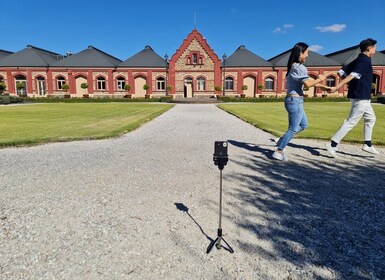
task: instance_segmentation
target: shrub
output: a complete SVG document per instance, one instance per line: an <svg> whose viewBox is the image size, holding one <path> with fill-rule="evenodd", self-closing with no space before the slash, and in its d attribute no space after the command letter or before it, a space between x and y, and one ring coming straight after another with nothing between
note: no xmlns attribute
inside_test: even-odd
<svg viewBox="0 0 385 280"><path fill-rule="evenodd" d="M220 92L222 89L222 87L220 86L215 86L214 90L215 88L215 92L216 91Z"/></svg>
<svg viewBox="0 0 385 280"><path fill-rule="evenodd" d="M0 94L2 94L6 88L6 86L4 82L0 82Z"/></svg>
<svg viewBox="0 0 385 280"><path fill-rule="evenodd" d="M377 98L377 102L383 104L385 104L385 96L378 96Z"/></svg>

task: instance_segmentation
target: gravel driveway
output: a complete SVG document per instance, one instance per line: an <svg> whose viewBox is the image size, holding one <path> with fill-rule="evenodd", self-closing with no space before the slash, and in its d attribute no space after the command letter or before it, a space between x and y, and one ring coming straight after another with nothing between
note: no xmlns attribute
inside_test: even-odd
<svg viewBox="0 0 385 280"><path fill-rule="evenodd" d="M180 104L140 128L117 139L48 144L34 147L0 149L0 279L289 279L385 279L385 148L379 148L381 155L374 157L364 153L359 145L340 144L341 155L338 160L328 157L324 141L302 140L295 139L287 149L291 161L287 163L272 160L271 155L275 148L272 136L220 110L214 105L191 105ZM229 161L223 172L223 207L222 226L225 240L235 249L233 254L224 249L215 248L207 255L206 250L212 240L217 237L219 203L219 171L212 160L214 141L229 140Z"/></svg>

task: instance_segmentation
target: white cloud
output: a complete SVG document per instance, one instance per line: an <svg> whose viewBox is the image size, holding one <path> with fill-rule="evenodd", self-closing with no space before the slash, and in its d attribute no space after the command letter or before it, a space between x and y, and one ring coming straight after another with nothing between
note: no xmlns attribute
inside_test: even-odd
<svg viewBox="0 0 385 280"><path fill-rule="evenodd" d="M344 31L347 26L346 24L332 24L334 25L326 26L319 26L314 29L321 31L319 32L331 32L336 33Z"/></svg>
<svg viewBox="0 0 385 280"><path fill-rule="evenodd" d="M273 33L286 33L286 30L289 29L293 28L295 26L292 24L283 24L282 27L276 27L273 31Z"/></svg>
<svg viewBox="0 0 385 280"><path fill-rule="evenodd" d="M318 52L324 48L323 46L317 45L313 45L309 46L309 48L311 51Z"/></svg>
<svg viewBox="0 0 385 280"><path fill-rule="evenodd" d="M279 27L276 27L274 31L272 32L277 33L281 33L282 31L283 30Z"/></svg>

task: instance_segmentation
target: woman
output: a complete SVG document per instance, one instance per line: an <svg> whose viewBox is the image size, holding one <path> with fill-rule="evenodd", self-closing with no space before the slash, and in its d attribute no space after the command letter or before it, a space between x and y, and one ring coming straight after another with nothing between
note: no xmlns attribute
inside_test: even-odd
<svg viewBox="0 0 385 280"><path fill-rule="evenodd" d="M320 74L316 80L309 78L307 69L304 64L309 54L308 45L302 42L298 42L292 49L287 66L287 95L285 99L285 109L287 110L289 122L288 129L284 135L277 142L278 149L274 152L272 158L283 161L288 161L287 157L284 153L284 149L293 137L293 136L308 127L308 123L307 118L303 106L303 84L307 89L314 86L321 87L326 90L331 89L323 84L318 84L327 78L324 75Z"/></svg>

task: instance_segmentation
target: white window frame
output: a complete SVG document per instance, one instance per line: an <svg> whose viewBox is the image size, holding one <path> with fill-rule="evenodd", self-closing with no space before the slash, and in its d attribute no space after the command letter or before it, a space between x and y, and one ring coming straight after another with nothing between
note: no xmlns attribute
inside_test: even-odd
<svg viewBox="0 0 385 280"><path fill-rule="evenodd" d="M97 90L101 91L106 90L106 79L103 77L98 77L97 80Z"/></svg>
<svg viewBox="0 0 385 280"><path fill-rule="evenodd" d="M265 89L268 90L274 90L274 78L270 77L267 77L265 80Z"/></svg>
<svg viewBox="0 0 385 280"><path fill-rule="evenodd" d="M197 90L200 91L204 91L205 89L206 83L206 79L202 77L198 77L200 78L197 78Z"/></svg>

